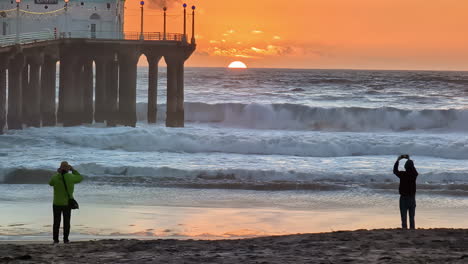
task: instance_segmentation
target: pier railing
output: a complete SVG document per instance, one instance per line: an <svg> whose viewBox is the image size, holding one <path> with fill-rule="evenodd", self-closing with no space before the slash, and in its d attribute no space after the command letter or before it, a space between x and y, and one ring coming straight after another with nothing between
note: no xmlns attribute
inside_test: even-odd
<svg viewBox="0 0 468 264"><path fill-rule="evenodd" d="M161 32L126 32L104 31L98 31L94 32L86 31L58 32L53 32L50 30L46 30L38 32L23 33L18 35L14 34L8 35L0 35L0 47L4 47L19 44L26 44L57 39L92 39L115 40L130 40L153 41L167 41L186 42L186 39L183 34L177 33L167 33L165 34Z"/></svg>
<svg viewBox="0 0 468 264"><path fill-rule="evenodd" d="M38 42L50 40L55 38L53 33L49 30L48 30L43 31L26 33L23 33L17 36L16 34L6 35L1 35L0 38L0 47L2 47L9 46L17 44L25 44Z"/></svg>

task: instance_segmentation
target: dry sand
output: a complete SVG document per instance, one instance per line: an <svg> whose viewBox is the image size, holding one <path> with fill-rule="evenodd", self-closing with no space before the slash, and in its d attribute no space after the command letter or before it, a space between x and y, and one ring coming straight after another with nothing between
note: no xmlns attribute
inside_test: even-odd
<svg viewBox="0 0 468 264"><path fill-rule="evenodd" d="M468 263L468 229L429 229L409 230L387 229L385 230L371 230L343 231L327 233L295 235L234 240L214 240L210 241L178 240L106 240L70 243L66 245L36 244L0 244L0 262L5 263L415 263Z"/></svg>

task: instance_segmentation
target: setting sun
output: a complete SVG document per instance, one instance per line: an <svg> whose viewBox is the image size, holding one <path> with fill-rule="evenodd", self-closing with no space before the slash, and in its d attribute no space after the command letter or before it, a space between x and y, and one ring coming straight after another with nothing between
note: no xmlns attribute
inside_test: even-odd
<svg viewBox="0 0 468 264"><path fill-rule="evenodd" d="M229 64L228 68L233 69L245 69L247 68L246 64L240 61L235 61Z"/></svg>

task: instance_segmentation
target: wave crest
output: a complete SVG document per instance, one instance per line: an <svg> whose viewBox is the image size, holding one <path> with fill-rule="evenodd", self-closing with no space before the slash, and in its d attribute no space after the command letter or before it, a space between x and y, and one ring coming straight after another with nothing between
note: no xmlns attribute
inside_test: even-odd
<svg viewBox="0 0 468 264"><path fill-rule="evenodd" d="M468 127L468 110L457 109L409 110L400 109L389 107L373 108L343 107L327 108L293 104L250 104L230 103L208 104L188 101L185 105L186 122L209 123L219 123L229 126L257 129L315 130L320 131L352 131L356 132L375 131L400 131L436 129L452 131L466 131ZM138 107L138 115L140 120L145 120L147 104L141 102ZM161 105L158 111L159 119L164 120L165 106Z"/></svg>

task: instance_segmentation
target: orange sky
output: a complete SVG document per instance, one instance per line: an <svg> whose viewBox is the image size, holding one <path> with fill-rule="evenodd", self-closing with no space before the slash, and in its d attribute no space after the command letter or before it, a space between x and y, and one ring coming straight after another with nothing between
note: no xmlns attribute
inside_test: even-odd
<svg viewBox="0 0 468 264"><path fill-rule="evenodd" d="M273 0L187 0L188 5L197 4L196 20L197 52L187 61L187 66L227 66L231 61L240 60L246 63L249 67L296 68L341 68L364 69L423 69L446 70L468 70L468 1L464 0L291 0L287 1ZM126 31L139 31L139 0L126 0ZM182 32L182 2L174 0L175 4L169 5L168 32ZM152 10L146 4L145 31L162 31L162 13L155 3Z"/></svg>

